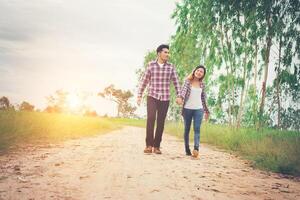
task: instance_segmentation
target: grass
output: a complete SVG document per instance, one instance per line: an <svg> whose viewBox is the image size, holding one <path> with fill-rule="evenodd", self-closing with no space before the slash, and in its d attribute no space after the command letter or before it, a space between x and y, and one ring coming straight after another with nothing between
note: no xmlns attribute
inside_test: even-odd
<svg viewBox="0 0 300 200"><path fill-rule="evenodd" d="M286 174L300 176L300 132L292 131L283 131L268 129L264 129L259 132L253 129L249 129L245 128L235 129L228 126L204 123L201 127L201 143L205 143L216 146L220 148L232 151L245 158L252 161L255 166L261 169L269 170ZM183 127L182 123L169 122L166 126L166 132L183 139ZM192 141L193 139L192 129L190 135Z"/></svg>
<svg viewBox="0 0 300 200"><path fill-rule="evenodd" d="M22 112L4 111L0 111L0 152L4 152L15 147L20 144L31 143L48 143L55 142L87 136L104 133L116 129L121 128L122 126L112 122L108 119L91 117L84 117L65 114L55 114L32 112Z"/></svg>
<svg viewBox="0 0 300 200"><path fill-rule="evenodd" d="M200 142L205 143L233 152L246 159L252 161L253 165L259 169L268 170L285 174L300 176L300 132L292 131L282 131L271 129L264 129L259 132L253 129L245 128L236 129L223 125L216 125L207 123L203 123L201 127L201 137ZM183 131L184 127L182 122L166 122L165 128L165 132L175 136L183 140ZM141 127L145 127L146 123L145 120L123 119L114 119L116 122L121 124ZM193 143L193 132L192 128L190 133L191 143L191 147ZM182 151L184 148L182 145Z"/></svg>
<svg viewBox="0 0 300 200"><path fill-rule="evenodd" d="M75 138L100 134L113 130L118 129L125 125L141 127L146 127L146 120L115 118L84 117L64 114L54 114L31 112L12 112L0 111L0 152L6 151L17 146L18 144L33 143L57 142ZM264 129L258 133L256 130L246 128L234 129L227 126L204 123L201 127L201 138L200 142L210 144L229 151L232 151L245 158L252 161L255 166L261 169L269 170L286 174L300 176L300 132L290 131L281 131L269 129ZM167 122L165 126L165 131L179 138L183 139L183 122ZM193 140L192 130L190 131L191 141Z"/></svg>
<svg viewBox="0 0 300 200"><path fill-rule="evenodd" d="M110 120L116 124L122 125L125 126L132 126L144 128L146 127L146 121L141 119L136 119L120 118L109 118Z"/></svg>

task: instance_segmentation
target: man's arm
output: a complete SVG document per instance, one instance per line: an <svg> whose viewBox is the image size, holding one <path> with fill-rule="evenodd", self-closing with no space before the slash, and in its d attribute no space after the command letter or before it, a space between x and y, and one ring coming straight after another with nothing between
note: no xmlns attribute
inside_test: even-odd
<svg viewBox="0 0 300 200"><path fill-rule="evenodd" d="M141 80L139 89L138 90L138 98L137 102L139 106L140 105L143 93L146 87L149 82L151 77L150 66L151 65L148 65Z"/></svg>
<svg viewBox="0 0 300 200"><path fill-rule="evenodd" d="M180 85L176 71L174 66L173 65L172 70L171 78L175 87L177 97L179 97L180 93Z"/></svg>
<svg viewBox="0 0 300 200"><path fill-rule="evenodd" d="M180 96L180 85L176 71L174 65L172 68L172 72L171 76L173 83L175 87L177 98L176 97L176 102L178 105L182 105L183 104L183 100Z"/></svg>

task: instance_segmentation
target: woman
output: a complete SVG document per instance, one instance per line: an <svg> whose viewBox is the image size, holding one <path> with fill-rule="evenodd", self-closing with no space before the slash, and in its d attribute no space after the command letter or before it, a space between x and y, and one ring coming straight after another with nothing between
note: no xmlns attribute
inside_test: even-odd
<svg viewBox="0 0 300 200"><path fill-rule="evenodd" d="M206 72L206 68L201 65L195 68L192 73L188 76L183 85L180 95L182 99L181 103L183 104L183 108L182 113L184 120L184 133L185 151L188 156L192 155L193 157L198 157L199 152L200 134L200 128L202 120L204 113L205 120L207 120L209 115L209 111L207 107L206 101L205 86L203 82ZM192 120L193 118L194 134L194 149L192 154L189 145L189 134Z"/></svg>

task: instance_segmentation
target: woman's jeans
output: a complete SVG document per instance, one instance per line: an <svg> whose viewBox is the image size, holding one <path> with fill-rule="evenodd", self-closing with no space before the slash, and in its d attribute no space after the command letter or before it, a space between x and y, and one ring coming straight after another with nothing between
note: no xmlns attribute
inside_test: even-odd
<svg viewBox="0 0 300 200"><path fill-rule="evenodd" d="M187 153L190 149L189 148L189 136L190 128L192 120L193 118L194 138L194 148L195 150L199 150L200 136L200 128L203 116L203 109L199 109L195 110L193 109L189 109L183 108L184 126L184 135L185 149Z"/></svg>

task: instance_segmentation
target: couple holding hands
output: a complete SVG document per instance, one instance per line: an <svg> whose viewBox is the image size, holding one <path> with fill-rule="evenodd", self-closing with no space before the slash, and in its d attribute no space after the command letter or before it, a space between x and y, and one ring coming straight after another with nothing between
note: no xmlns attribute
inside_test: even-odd
<svg viewBox="0 0 300 200"><path fill-rule="evenodd" d="M200 141L200 128L203 116L207 120L209 116L209 111L207 107L206 101L205 86L203 82L206 72L206 68L201 65L197 66L187 78L186 78L182 87L180 86L177 74L174 66L168 62L169 56L169 46L162 44L157 49L157 59L149 63L144 73L139 86L137 103L140 105L145 88L148 86L147 103L147 114L146 137L146 148L144 149L144 153L152 153L161 154L160 145L164 128L165 120L169 106L170 94L170 83L173 82L177 94L176 103L182 106L182 115L184 119L184 135L185 153L189 156L198 157ZM194 148L192 153L189 146L189 134L192 121L193 121L194 135ZM155 121L157 122L156 126L155 135L154 134L154 129Z"/></svg>

